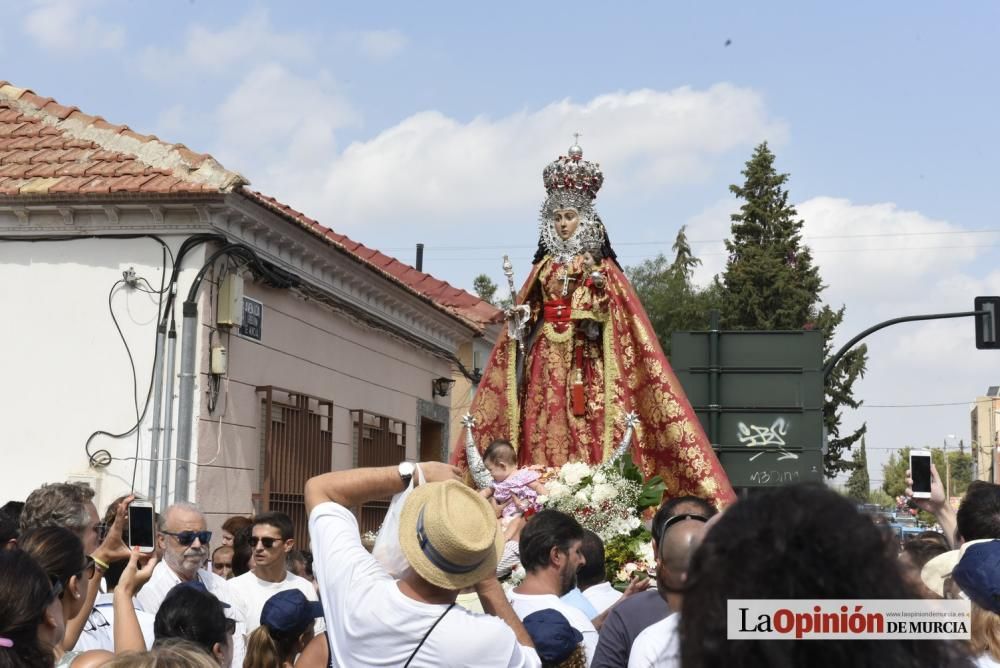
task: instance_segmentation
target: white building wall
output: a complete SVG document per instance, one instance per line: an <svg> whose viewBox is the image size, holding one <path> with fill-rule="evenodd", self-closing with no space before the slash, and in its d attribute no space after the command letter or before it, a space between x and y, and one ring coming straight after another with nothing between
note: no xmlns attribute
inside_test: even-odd
<svg viewBox="0 0 1000 668"><path fill-rule="evenodd" d="M39 484L76 478L91 483L98 492L97 505L102 509L113 499L131 490L134 462L117 459L104 469L91 469L83 447L88 436L97 429L115 433L128 430L136 421L131 370L125 349L108 312L108 293L129 267L159 290L163 268L161 246L150 238L140 238L0 243L0 365L3 380L0 390L0 412L3 416L3 465L0 469L1 498L22 500ZM156 332L157 296L122 287L112 297L112 305L133 356L137 377L137 396L141 413L150 385ZM120 439L96 436L91 450L107 449L114 458L135 457L136 436ZM180 278L178 309L192 277L205 258L200 248L189 254ZM140 457L149 457L152 406L139 432ZM146 494L149 467L146 461L137 462L135 490ZM176 235L163 237L175 254L184 237Z"/></svg>

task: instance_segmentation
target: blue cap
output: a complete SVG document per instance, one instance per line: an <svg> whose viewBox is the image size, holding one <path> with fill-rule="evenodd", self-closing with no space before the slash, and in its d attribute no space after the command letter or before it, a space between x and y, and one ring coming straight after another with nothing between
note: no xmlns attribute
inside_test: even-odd
<svg viewBox="0 0 1000 668"><path fill-rule="evenodd" d="M281 635L300 635L317 618L323 617L324 613L320 602L308 600L301 590L294 589L279 592L268 599L261 612L260 623L268 627L271 631Z"/></svg>
<svg viewBox="0 0 1000 668"><path fill-rule="evenodd" d="M952 572L952 578L969 598L982 608L1000 614L1000 540L992 540L969 546Z"/></svg>
<svg viewBox="0 0 1000 668"><path fill-rule="evenodd" d="M175 588L181 587L191 589L206 594L214 596L221 604L225 608L232 607L227 602L222 601L212 592L211 592L201 580L196 578L196 579L188 581L184 581L177 584Z"/></svg>
<svg viewBox="0 0 1000 668"><path fill-rule="evenodd" d="M523 623L535 646L535 650L542 661L548 663L558 663L566 660L576 649L583 640L582 633L571 625L563 614L553 609L543 609L530 614L523 619Z"/></svg>

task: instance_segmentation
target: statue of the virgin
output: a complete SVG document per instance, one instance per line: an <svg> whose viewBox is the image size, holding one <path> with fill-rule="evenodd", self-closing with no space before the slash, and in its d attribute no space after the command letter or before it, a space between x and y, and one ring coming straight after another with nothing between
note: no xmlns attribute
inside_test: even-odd
<svg viewBox="0 0 1000 668"><path fill-rule="evenodd" d="M575 143L566 154L548 165L542 173L547 195L540 212L538 248L530 274L505 316L512 325L498 338L471 406L474 439L481 449L496 440L507 440L517 449L519 465L559 466L571 460L597 464L611 457L626 428L625 414L639 414L630 452L647 477L659 474L667 485L667 496L695 495L725 506L734 499L733 490L703 430L667 360L643 308L618 263L605 228L592 205L604 179L598 164L583 159L583 150ZM464 447L455 447L455 462L464 463Z"/></svg>

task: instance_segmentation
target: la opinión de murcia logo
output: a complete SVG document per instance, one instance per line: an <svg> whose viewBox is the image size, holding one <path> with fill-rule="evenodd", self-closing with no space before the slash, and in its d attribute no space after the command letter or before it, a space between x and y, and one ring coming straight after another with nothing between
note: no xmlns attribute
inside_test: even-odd
<svg viewBox="0 0 1000 668"><path fill-rule="evenodd" d="M963 600L853 600L849 601L833 600L814 601L806 600L729 600L727 606L728 639L883 639L905 637L928 639L969 639L971 620L970 602Z"/></svg>

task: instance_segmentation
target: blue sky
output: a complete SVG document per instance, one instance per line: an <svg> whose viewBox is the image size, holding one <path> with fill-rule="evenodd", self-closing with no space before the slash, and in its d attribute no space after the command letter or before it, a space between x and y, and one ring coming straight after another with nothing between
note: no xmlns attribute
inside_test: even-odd
<svg viewBox="0 0 1000 668"><path fill-rule="evenodd" d="M727 190L758 141L769 140L799 208L833 303L848 305L840 340L882 319L918 312L967 309L974 295L1000 293L995 186L998 145L997 29L1000 6L986 2L962 3L961 10L938 3L618 3L383 3L87 2L51 0L0 6L0 78L90 112L208 153L251 179L253 185L363 242L411 261L415 242L427 244L425 269L464 288L483 270L501 282L499 256L508 251L523 276L532 252L542 166L568 147L572 132L580 129L586 156L603 164L607 183L596 203L625 264L665 251L682 223L705 262L700 281L721 269L729 215L737 206ZM970 402L1000 379L998 355L971 349L972 322L954 321L886 330L871 341L872 363L858 394L872 405ZM846 418L849 424L869 421L873 478L888 448L938 443L949 433L969 441L967 405L863 410Z"/></svg>

